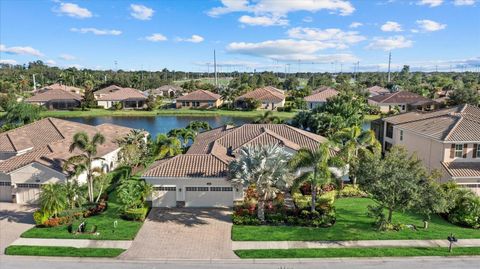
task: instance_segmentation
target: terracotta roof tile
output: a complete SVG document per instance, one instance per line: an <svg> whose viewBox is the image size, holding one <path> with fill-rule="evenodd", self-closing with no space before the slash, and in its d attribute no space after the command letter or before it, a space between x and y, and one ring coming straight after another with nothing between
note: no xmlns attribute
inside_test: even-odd
<svg viewBox="0 0 480 269"><path fill-rule="evenodd" d="M169 159L158 162L151 168L142 175L145 177L193 177L195 178L200 177L225 177L227 174L228 164L211 154L185 154L183 155L179 155Z"/></svg>
<svg viewBox="0 0 480 269"><path fill-rule="evenodd" d="M35 95L25 100L27 102L45 102L57 100L57 101L66 100L71 100L80 101L84 98L78 94L71 92L59 89L51 89L49 90L35 94Z"/></svg>
<svg viewBox="0 0 480 269"><path fill-rule="evenodd" d="M385 94L389 94L391 92L387 89L379 86L374 86L370 87L366 89L369 93L377 95Z"/></svg>
<svg viewBox="0 0 480 269"><path fill-rule="evenodd" d="M314 91L313 94L308 96L303 99L308 102L326 102L327 100L328 99L339 94L339 92L334 89L330 88L328 88L318 91Z"/></svg>
<svg viewBox="0 0 480 269"><path fill-rule="evenodd" d="M400 91L398 92L392 93L381 95L380 95L369 97L369 100L379 103L390 104L396 104L400 103L413 104L419 102L432 102L434 101L430 99L411 92L404 91Z"/></svg>
<svg viewBox="0 0 480 269"><path fill-rule="evenodd" d="M147 98L143 93L138 90L131 88L122 88L115 91L108 93L97 98L98 101L115 101L134 100L146 100Z"/></svg>
<svg viewBox="0 0 480 269"><path fill-rule="evenodd" d="M480 177L480 163L478 162L442 162L443 166L450 175L450 176L454 178L471 177Z"/></svg>
<svg viewBox="0 0 480 269"><path fill-rule="evenodd" d="M98 90L94 92L95 95L99 95L108 94L116 91L122 89L122 87L115 85L111 85L104 88Z"/></svg>
<svg viewBox="0 0 480 269"><path fill-rule="evenodd" d="M215 101L221 98L221 96L212 92L205 90L196 90L186 95L178 97L176 100L179 101Z"/></svg>
<svg viewBox="0 0 480 269"><path fill-rule="evenodd" d="M258 88L252 91L246 93L236 98L236 100L242 100L248 98L256 99L261 101L268 102L280 102L284 100L285 100L285 95L282 90L280 90L270 86L266 87L260 88Z"/></svg>

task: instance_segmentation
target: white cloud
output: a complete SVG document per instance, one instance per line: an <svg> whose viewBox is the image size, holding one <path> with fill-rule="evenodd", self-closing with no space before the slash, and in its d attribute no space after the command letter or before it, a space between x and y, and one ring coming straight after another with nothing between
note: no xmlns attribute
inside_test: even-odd
<svg viewBox="0 0 480 269"><path fill-rule="evenodd" d="M430 7L435 7L439 6L443 4L443 0L421 0L416 3L419 5L428 5Z"/></svg>
<svg viewBox="0 0 480 269"><path fill-rule="evenodd" d="M407 39L403 36L393 36L395 37L381 38L378 37L373 39L373 43L372 41L367 47L369 49L379 49L387 51L395 49L412 47L411 46L413 45L413 41Z"/></svg>
<svg viewBox="0 0 480 269"><path fill-rule="evenodd" d="M109 30L105 29L89 28L71 28L70 31L75 32L81 33L83 34L87 33L91 33L95 35L112 35L116 36L121 34L123 33L119 30Z"/></svg>
<svg viewBox="0 0 480 269"><path fill-rule="evenodd" d="M143 5L137 4L131 4L130 7L131 11L130 15L135 18L141 20L150 20L153 15L155 11L151 8L149 8Z"/></svg>
<svg viewBox="0 0 480 269"><path fill-rule="evenodd" d="M61 59L67 61L71 61L76 59L76 57L72 55L68 54L62 54L58 57Z"/></svg>
<svg viewBox="0 0 480 269"><path fill-rule="evenodd" d="M253 17L248 15L244 15L239 18L239 22L243 23L243 24L259 26L271 26L288 25L289 21L280 17L261 16L257 16Z"/></svg>
<svg viewBox="0 0 480 269"><path fill-rule="evenodd" d="M363 25L363 23L357 22L352 22L349 26L349 28L357 28Z"/></svg>
<svg viewBox="0 0 480 269"><path fill-rule="evenodd" d="M474 5L476 1L474 0L455 0L454 3L455 6L465 6Z"/></svg>
<svg viewBox="0 0 480 269"><path fill-rule="evenodd" d="M427 32L438 31L446 28L447 25L446 24L442 24L431 20L423 19L425 20L417 20L416 22L418 26L422 31Z"/></svg>
<svg viewBox="0 0 480 269"><path fill-rule="evenodd" d="M6 47L5 45L1 44L0 45L0 52L4 52L9 54L13 54L30 55L40 57L44 55L38 50L28 46L22 46Z"/></svg>
<svg viewBox="0 0 480 269"><path fill-rule="evenodd" d="M155 33L153 34L144 38L147 40L153 42L157 42L166 41L167 39L167 37L159 33Z"/></svg>
<svg viewBox="0 0 480 269"><path fill-rule="evenodd" d="M196 43L200 43L204 41L204 38L202 36L198 35L194 35L196 34L193 35L189 38L177 38L176 40L180 42L187 42Z"/></svg>
<svg viewBox="0 0 480 269"><path fill-rule="evenodd" d="M309 16L308 16L304 18L303 17L302 21L308 23L309 23L313 22L313 18Z"/></svg>
<svg viewBox="0 0 480 269"><path fill-rule="evenodd" d="M19 63L15 60L11 59L0 59L0 64L2 64L15 65Z"/></svg>
<svg viewBox="0 0 480 269"><path fill-rule="evenodd" d="M381 26L381 30L385 32L401 32L402 30L402 28L400 24L396 22L392 21L387 21L386 23Z"/></svg>
<svg viewBox="0 0 480 269"><path fill-rule="evenodd" d="M50 59L48 61L47 59L44 63L51 66L56 65L56 62L54 60Z"/></svg>
<svg viewBox="0 0 480 269"><path fill-rule="evenodd" d="M287 33L290 38L315 41L321 41L325 44L329 44L333 48L342 49L346 48L350 45L360 42L366 39L364 36L359 35L359 33L355 31L342 31L341 29L333 28L328 29L308 28L297 27L288 30Z"/></svg>
<svg viewBox="0 0 480 269"><path fill-rule="evenodd" d="M61 3L59 4L61 5L53 10L59 14L61 14L66 15L70 17L83 19L84 18L88 18L92 17L92 13L87 9L81 7L76 4L72 3Z"/></svg>

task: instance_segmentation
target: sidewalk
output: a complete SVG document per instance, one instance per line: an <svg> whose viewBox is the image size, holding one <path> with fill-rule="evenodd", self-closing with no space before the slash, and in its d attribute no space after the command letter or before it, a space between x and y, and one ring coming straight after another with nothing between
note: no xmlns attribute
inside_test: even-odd
<svg viewBox="0 0 480 269"><path fill-rule="evenodd" d="M232 250L261 249L287 249L310 248L350 248L373 247L448 247L449 243L446 239L444 240L370 240L348 241L232 241ZM480 239L462 239L454 244L457 247L480 247Z"/></svg>
<svg viewBox="0 0 480 269"><path fill-rule="evenodd" d="M60 246L64 247L87 248L111 248L128 249L131 245L133 241L125 240L99 240L77 239L51 239L29 238L19 238L10 245L16 245L39 246Z"/></svg>

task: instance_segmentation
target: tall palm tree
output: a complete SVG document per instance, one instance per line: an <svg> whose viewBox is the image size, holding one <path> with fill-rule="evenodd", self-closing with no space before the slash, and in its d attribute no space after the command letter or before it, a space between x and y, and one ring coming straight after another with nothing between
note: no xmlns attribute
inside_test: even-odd
<svg viewBox="0 0 480 269"><path fill-rule="evenodd" d="M166 134L170 137L174 137L180 139L182 142L182 146L185 148L191 140L193 142L196 136L195 132L192 130L185 128L176 128L171 130Z"/></svg>
<svg viewBox="0 0 480 269"><path fill-rule="evenodd" d="M163 134L159 134L156 138L154 151L155 159L162 159L166 157L172 157L174 156L182 153L181 144L181 143L177 138L173 137L168 137L167 135Z"/></svg>
<svg viewBox="0 0 480 269"><path fill-rule="evenodd" d="M303 148L296 153L290 161L290 167L296 171L301 170L312 170L303 173L295 180L293 188L301 185L306 182L310 183L311 189L311 212L315 211L317 191L319 185L330 183L332 178L330 168L333 165L339 165L339 160L338 160L331 156L330 152L331 146L329 143L322 143L317 149L313 150Z"/></svg>
<svg viewBox="0 0 480 269"><path fill-rule="evenodd" d="M58 213L65 209L67 205L67 201L63 186L59 184L47 184L42 186L42 191L40 194L40 205L42 210L47 213L55 217L59 214Z"/></svg>
<svg viewBox="0 0 480 269"><path fill-rule="evenodd" d="M291 183L291 177L289 172L288 163L290 155L277 145L265 145L263 146L248 146L241 149L239 157L230 163L229 168L229 180L237 185L245 186L254 185L258 196L258 203L257 216L263 223L265 220L265 201L275 198L279 192L288 188Z"/></svg>
<svg viewBox="0 0 480 269"><path fill-rule="evenodd" d="M359 153L363 151L368 151L372 153L380 153L381 146L377 139L375 138L375 134L373 130L368 130L364 131L358 126L348 128L344 128L332 136L332 140L341 145L340 157L348 164L350 169L349 173L353 184L355 185L357 180L355 170L358 166L359 157Z"/></svg>
<svg viewBox="0 0 480 269"><path fill-rule="evenodd" d="M73 136L73 140L68 151L72 152L76 149L78 149L83 153L71 157L65 162L63 168L68 171L71 167L74 170L70 172L72 176L77 177L81 174L86 172L87 176L87 185L89 202L94 203L94 190L93 186L94 174L101 172L100 168L93 168L91 163L95 160L100 160L103 158L96 157L97 151L97 146L103 144L105 141L105 137L101 133L97 133L90 139L87 133L83 132L78 132Z"/></svg>

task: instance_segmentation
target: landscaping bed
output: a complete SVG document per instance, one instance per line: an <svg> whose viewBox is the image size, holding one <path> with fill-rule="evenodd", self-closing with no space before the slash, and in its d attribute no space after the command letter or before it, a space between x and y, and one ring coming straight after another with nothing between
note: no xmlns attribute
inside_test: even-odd
<svg viewBox="0 0 480 269"><path fill-rule="evenodd" d="M71 257L116 257L125 251L125 249L111 248L83 248L65 247L43 246L29 246L15 245L9 247L5 249L5 254L8 255L40 256L48 256Z"/></svg>

